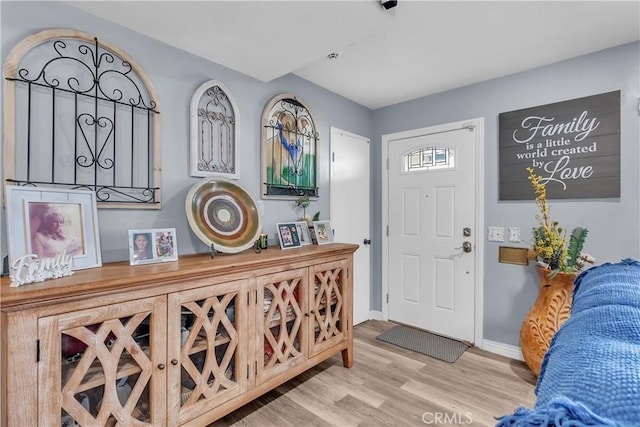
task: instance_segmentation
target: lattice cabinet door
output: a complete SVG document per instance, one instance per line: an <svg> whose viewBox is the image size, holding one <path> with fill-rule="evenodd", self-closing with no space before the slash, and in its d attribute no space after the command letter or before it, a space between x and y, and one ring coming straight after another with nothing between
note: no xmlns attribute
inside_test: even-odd
<svg viewBox="0 0 640 427"><path fill-rule="evenodd" d="M347 339L348 316L351 316L351 294L348 290L349 279L346 259L334 262L312 266L310 270L311 282L310 287L312 291L309 296L310 306L310 318L309 327L310 343L309 352L311 357Z"/></svg>
<svg viewBox="0 0 640 427"><path fill-rule="evenodd" d="M246 311L248 303L247 280L242 280L169 294L168 299L168 358L170 364L168 378L168 425L176 425L184 423L241 394L247 389L247 352L248 332Z"/></svg>
<svg viewBox="0 0 640 427"><path fill-rule="evenodd" d="M257 385L292 368L306 361L307 335L307 319L305 315L307 308L306 302L308 273L307 269L303 268L256 277L256 284L257 290L256 297L256 357L256 381Z"/></svg>
<svg viewBox="0 0 640 427"><path fill-rule="evenodd" d="M38 322L38 332L40 343L40 359L38 363L39 393L38 398L39 426L162 426L166 424L166 399L164 391L166 386L165 359L166 353L166 297L160 296L42 318Z"/></svg>

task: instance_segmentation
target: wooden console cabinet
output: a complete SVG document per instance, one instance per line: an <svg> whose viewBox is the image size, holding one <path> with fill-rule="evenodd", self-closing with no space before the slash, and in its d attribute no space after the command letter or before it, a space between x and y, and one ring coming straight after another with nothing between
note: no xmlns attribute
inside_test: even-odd
<svg viewBox="0 0 640 427"><path fill-rule="evenodd" d="M136 266L120 263L107 264L100 268L78 271L72 276L10 289L8 278L2 278L0 300L2 328L1 347L2 387L2 426L151 426L206 425L341 351L345 367L351 367L353 359L352 334L352 261L357 246L338 243L283 251L274 247L256 254L252 251L231 255L198 255L181 257L177 262Z"/></svg>

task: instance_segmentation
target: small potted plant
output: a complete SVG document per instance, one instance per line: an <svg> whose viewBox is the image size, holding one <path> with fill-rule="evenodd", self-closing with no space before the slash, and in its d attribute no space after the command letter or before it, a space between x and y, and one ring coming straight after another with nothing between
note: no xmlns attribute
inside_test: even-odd
<svg viewBox="0 0 640 427"><path fill-rule="evenodd" d="M301 218L300 219L305 221L309 224L311 220L309 216L308 217L306 213L306 209L310 204L310 198L308 195L304 194L300 194L298 198L296 199L295 204L297 207L301 207L303 210L303 214Z"/></svg>

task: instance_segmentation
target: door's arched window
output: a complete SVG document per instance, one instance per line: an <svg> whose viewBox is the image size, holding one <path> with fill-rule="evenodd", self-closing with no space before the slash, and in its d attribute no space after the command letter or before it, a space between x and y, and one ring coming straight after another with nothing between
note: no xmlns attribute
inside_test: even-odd
<svg viewBox="0 0 640 427"><path fill-rule="evenodd" d="M434 147L422 147L403 156L403 169L404 173L432 170L450 169L455 168L455 150L450 148Z"/></svg>

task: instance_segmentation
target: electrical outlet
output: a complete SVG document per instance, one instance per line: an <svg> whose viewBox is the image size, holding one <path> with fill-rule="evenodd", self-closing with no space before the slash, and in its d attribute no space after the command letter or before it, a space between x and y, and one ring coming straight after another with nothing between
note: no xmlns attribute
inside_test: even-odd
<svg viewBox="0 0 640 427"><path fill-rule="evenodd" d="M488 227L488 241L501 242L505 241L504 240L504 227Z"/></svg>
<svg viewBox="0 0 640 427"><path fill-rule="evenodd" d="M516 243L521 241L520 231L520 227L509 227L509 242L514 242Z"/></svg>

